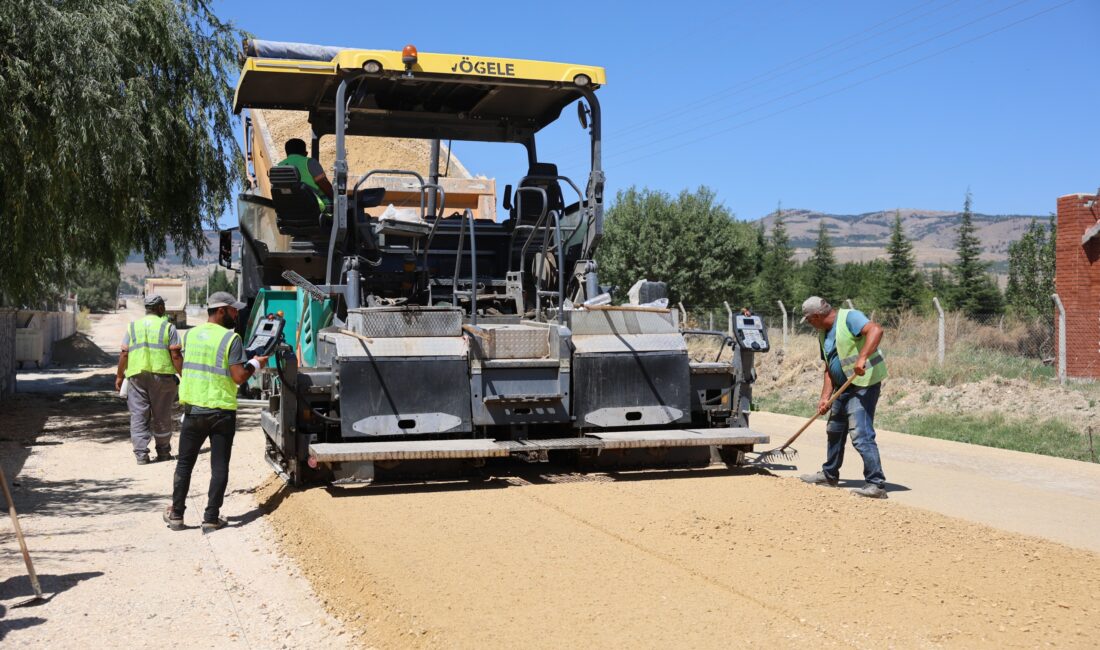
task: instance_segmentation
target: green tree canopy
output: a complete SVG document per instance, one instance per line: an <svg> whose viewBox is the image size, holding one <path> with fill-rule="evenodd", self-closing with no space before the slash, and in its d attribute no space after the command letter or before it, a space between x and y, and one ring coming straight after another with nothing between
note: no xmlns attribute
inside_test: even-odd
<svg viewBox="0 0 1100 650"><path fill-rule="evenodd" d="M925 291L924 279L917 268L912 244L905 234L900 212L896 210L889 243L887 247L888 259L881 304L882 308L892 312L915 308L923 302Z"/></svg>
<svg viewBox="0 0 1100 650"><path fill-rule="evenodd" d="M236 277L231 278L225 269L216 266L208 269L209 277L195 280L189 284L189 303L199 305L206 304L207 295L222 291L237 295L237 284Z"/></svg>
<svg viewBox="0 0 1100 650"><path fill-rule="evenodd" d="M812 254L805 264L806 273L805 280L806 285L805 289L807 294L820 296L831 302L837 301L836 290L837 281L836 274L836 263L834 249L827 230L825 222L820 221L816 244Z"/></svg>
<svg viewBox="0 0 1100 650"><path fill-rule="evenodd" d="M865 262L849 262L839 266L837 272L837 297L835 301L830 301L835 307L847 307L847 300L852 300L854 306L868 315L881 307L883 290L882 283L888 272L887 261L876 259Z"/></svg>
<svg viewBox="0 0 1100 650"><path fill-rule="evenodd" d="M100 267L117 266L130 250L140 251L149 263L166 253L170 243L188 259L191 250L203 250L203 223L212 225L228 206L240 176L239 151L232 132L231 103L238 30L214 16L206 0L25 0L0 2L0 102L5 113L0 122L0 262L0 292L15 302L25 302L46 287L69 284L67 273L77 261Z"/></svg>
<svg viewBox="0 0 1100 650"><path fill-rule="evenodd" d="M120 271L116 265L105 266L89 264L78 264L71 274L73 289L80 305L96 312L102 312L116 309L118 292L120 281Z"/></svg>
<svg viewBox="0 0 1100 650"><path fill-rule="evenodd" d="M1008 249L1009 259L1008 283L1006 289L1005 298L1012 313L1023 316L1035 316L1051 312L1053 308L1051 298L1054 291L1055 253L1054 219L1052 216L1049 228L1033 220L1028 229L1019 240L1010 244Z"/></svg>
<svg viewBox="0 0 1100 650"><path fill-rule="evenodd" d="M668 282L671 301L682 301L690 306L713 306L742 297L753 275L756 254L755 233L751 226L734 220L732 213L717 200L712 190L702 186L694 192L683 191L675 198L663 192L632 188L618 192L614 204L608 209L605 234L597 253L601 281L619 286L618 298L625 297L626 289L639 279Z"/></svg>

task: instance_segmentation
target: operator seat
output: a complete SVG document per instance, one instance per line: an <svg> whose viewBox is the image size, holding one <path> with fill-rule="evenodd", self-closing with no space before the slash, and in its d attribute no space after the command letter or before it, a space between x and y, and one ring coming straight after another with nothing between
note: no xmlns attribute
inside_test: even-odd
<svg viewBox="0 0 1100 650"><path fill-rule="evenodd" d="M302 181L298 169L290 165L272 167L269 171L272 199L275 208L277 228L282 234L297 237L315 238L328 232L325 224L326 219L331 225L331 206L322 209L318 203L318 194L313 188Z"/></svg>
<svg viewBox="0 0 1100 650"><path fill-rule="evenodd" d="M532 187L539 187L546 191L548 204L547 212L557 210L560 216L564 208L564 201L561 186L556 178L531 178L532 176L545 177L558 177L558 167L552 163L535 162L529 169L527 176L519 184L519 188ZM533 225L537 220L543 208L541 195L535 192L517 192L510 215L518 224Z"/></svg>

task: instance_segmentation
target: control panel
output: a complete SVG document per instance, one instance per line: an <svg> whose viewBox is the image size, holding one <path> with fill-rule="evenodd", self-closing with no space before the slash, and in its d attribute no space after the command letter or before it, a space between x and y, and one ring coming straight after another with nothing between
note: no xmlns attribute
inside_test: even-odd
<svg viewBox="0 0 1100 650"><path fill-rule="evenodd" d="M246 355L250 359L255 356L269 356L283 337L283 332L285 325L285 320L281 315L267 314L258 324L245 349Z"/></svg>
<svg viewBox="0 0 1100 650"><path fill-rule="evenodd" d="M739 346L743 349L759 352L769 351L770 346L765 325L762 317L755 315L736 315L735 320L735 335Z"/></svg>

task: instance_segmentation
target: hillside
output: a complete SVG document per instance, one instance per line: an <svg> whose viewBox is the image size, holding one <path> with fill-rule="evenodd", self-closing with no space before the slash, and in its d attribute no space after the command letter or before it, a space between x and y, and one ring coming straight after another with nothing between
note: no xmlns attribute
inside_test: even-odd
<svg viewBox="0 0 1100 650"><path fill-rule="evenodd" d="M887 210L851 215L830 214L801 209L783 210L783 217L798 259L803 260L808 256L816 241L819 225L823 220L830 234L839 261L865 261L885 256L885 251L896 210ZM932 266L950 262L954 257L954 248L960 213L909 209L900 209L903 225L914 246L915 255L920 264ZM983 247L983 258L994 264L994 268L1007 261L1008 245L1021 237L1034 218L1045 224L1049 217L1026 215L989 215L974 213L973 220ZM769 233L774 222L774 213L760 219Z"/></svg>
<svg viewBox="0 0 1100 650"><path fill-rule="evenodd" d="M207 242L207 249L201 258L193 254L190 266L185 266L178 254L171 253L158 261L151 273L147 267L141 254L131 253L121 268L121 276L132 283L140 285L145 277L177 277L186 276L193 282L204 282L207 274L216 268L219 234L215 231L208 230L204 232ZM234 230L234 260L239 259L240 235Z"/></svg>

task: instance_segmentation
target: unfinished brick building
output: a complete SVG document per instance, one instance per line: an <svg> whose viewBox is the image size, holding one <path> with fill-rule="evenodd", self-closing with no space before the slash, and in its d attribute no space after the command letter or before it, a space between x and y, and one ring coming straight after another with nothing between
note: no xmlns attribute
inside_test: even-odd
<svg viewBox="0 0 1100 650"><path fill-rule="evenodd" d="M1056 289L1066 309L1066 373L1068 377L1100 379L1100 194L1069 194L1059 198L1057 204Z"/></svg>

